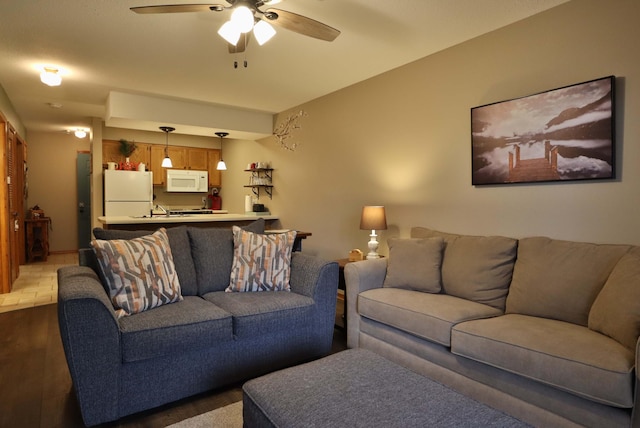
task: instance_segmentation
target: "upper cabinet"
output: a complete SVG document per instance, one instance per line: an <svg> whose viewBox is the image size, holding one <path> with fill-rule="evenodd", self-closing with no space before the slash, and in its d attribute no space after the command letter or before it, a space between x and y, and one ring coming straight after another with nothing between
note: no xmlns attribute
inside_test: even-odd
<svg viewBox="0 0 640 428"><path fill-rule="evenodd" d="M166 180L166 175L165 170L161 165L163 160L165 156L165 146L157 145L152 145L150 149L150 169L153 173L153 185L161 185L165 184Z"/></svg>
<svg viewBox="0 0 640 428"><path fill-rule="evenodd" d="M176 146L168 146L157 144L136 143L138 148L131 157L129 161L136 162L143 162L147 165L147 169L153 172L153 185L166 185L166 169L161 166L166 150L172 162L172 169L179 169L202 170L208 171L209 181L209 187L221 187L221 172L216 170L217 164L220 158L220 149L212 149ZM110 162L115 162L119 163L125 161L122 155L119 151L119 142L111 140L103 140L103 164Z"/></svg>
<svg viewBox="0 0 640 428"><path fill-rule="evenodd" d="M187 164L187 168L191 170L208 170L208 154L207 156L208 149L204 148L186 148Z"/></svg>
<svg viewBox="0 0 640 428"><path fill-rule="evenodd" d="M125 161L125 156L120 151L120 142L115 140L103 140L102 148L103 152L103 166L110 162L120 163ZM146 165L150 165L150 149L151 145L146 143L136 143L136 150L131 154L130 159L131 162L138 163L142 162Z"/></svg>
<svg viewBox="0 0 640 428"><path fill-rule="evenodd" d="M220 160L220 150L216 149L209 149L207 152L208 167L208 171L209 187L221 187L221 171L217 170L217 165Z"/></svg>

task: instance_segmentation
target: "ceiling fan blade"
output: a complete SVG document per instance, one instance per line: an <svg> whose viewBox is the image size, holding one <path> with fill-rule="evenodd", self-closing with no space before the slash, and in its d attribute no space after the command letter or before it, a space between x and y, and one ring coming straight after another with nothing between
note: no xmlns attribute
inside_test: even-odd
<svg viewBox="0 0 640 428"><path fill-rule="evenodd" d="M321 40L332 41L340 35L340 31L320 22L298 14L279 9L268 9L264 14L264 19L268 22L294 32Z"/></svg>
<svg viewBox="0 0 640 428"><path fill-rule="evenodd" d="M194 12L211 11L222 11L225 7L219 4L176 4L174 5L158 5L146 6L132 7L129 9L136 13L141 14L170 13Z"/></svg>
<svg viewBox="0 0 640 428"><path fill-rule="evenodd" d="M239 40L235 46L229 43L228 46L229 53L233 54L236 53L241 53L245 51L250 39L250 33L242 33Z"/></svg>

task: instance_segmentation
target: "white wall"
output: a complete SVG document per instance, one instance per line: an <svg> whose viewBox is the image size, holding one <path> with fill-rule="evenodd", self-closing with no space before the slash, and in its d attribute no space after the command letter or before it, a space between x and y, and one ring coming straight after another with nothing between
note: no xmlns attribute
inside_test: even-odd
<svg viewBox="0 0 640 428"><path fill-rule="evenodd" d="M248 179L240 169L253 160L271 160L274 165L274 200L265 202L282 218L282 226L312 232L302 248L328 258L346 257L349 250L355 247L365 250L369 232L358 230L362 205L384 204L390 229L382 233L383 240L391 236L408 236L410 227L420 225L456 233L495 234L518 237L536 235L583 241L640 244L640 218L637 209L640 199L640 120L640 59L634 42L640 39L640 2L633 0L583 0L569 2L544 13L300 106L308 113L297 134L301 147L293 153L280 149L272 138L255 143L225 144L225 159L234 166L224 177L226 194L231 184L235 190ZM610 75L617 75L617 109L618 179L614 181L508 185L488 187L471 186L470 108ZM241 194L228 202L240 210ZM299 109L281 113L278 120ZM383 243L381 253L388 251Z"/></svg>

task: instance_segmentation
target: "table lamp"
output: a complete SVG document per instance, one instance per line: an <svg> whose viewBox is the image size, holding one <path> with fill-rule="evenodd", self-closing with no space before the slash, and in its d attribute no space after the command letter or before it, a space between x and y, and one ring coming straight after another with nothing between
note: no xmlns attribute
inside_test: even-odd
<svg viewBox="0 0 640 428"><path fill-rule="evenodd" d="M380 255L376 252L379 244L377 240L376 230L387 230L385 207L383 206L364 206L362 212L360 225L360 229L365 230L371 230L370 239L368 243L369 252L366 257L368 259L375 259L380 258Z"/></svg>

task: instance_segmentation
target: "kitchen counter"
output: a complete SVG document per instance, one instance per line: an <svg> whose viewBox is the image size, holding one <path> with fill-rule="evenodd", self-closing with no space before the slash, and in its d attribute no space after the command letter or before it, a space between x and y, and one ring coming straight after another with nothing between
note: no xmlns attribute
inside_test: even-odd
<svg viewBox="0 0 640 428"><path fill-rule="evenodd" d="M259 218L264 218L266 222L266 229L277 228L278 215L243 214L219 213L217 214L173 215L169 217L161 215L150 217L116 216L102 216L98 217L98 221L102 224L104 229L135 230L153 230L163 227L170 227L184 224L197 227L225 227L229 228L233 225L243 226L250 223Z"/></svg>

